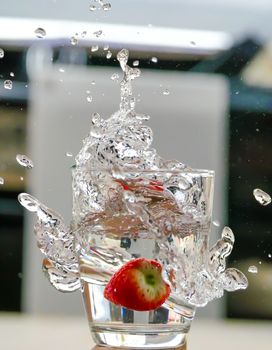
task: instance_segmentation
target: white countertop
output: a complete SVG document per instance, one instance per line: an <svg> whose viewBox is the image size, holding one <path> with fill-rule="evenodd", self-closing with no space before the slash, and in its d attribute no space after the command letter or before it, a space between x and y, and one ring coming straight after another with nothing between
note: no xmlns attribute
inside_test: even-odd
<svg viewBox="0 0 272 350"><path fill-rule="evenodd" d="M94 344L89 334L87 321L84 317L36 316L17 314L0 313L0 350L90 350ZM267 350L272 350L272 322L250 321L215 321L200 319L202 320L195 320L192 327L188 343L188 350Z"/></svg>

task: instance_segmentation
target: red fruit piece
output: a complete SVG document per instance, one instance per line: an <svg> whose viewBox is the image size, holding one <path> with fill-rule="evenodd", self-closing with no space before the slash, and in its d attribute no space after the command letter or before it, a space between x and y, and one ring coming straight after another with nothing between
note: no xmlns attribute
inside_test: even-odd
<svg viewBox="0 0 272 350"><path fill-rule="evenodd" d="M114 274L104 290L104 297L113 303L137 311L147 311L156 309L162 305L168 297L170 293L170 287L163 279L161 274L162 270L162 266L156 261L143 258L139 258L129 262L124 265Z"/></svg>

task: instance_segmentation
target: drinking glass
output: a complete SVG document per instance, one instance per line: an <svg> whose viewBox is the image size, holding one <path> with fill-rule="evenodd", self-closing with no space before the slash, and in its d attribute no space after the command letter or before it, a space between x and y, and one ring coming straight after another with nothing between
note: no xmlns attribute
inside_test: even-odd
<svg viewBox="0 0 272 350"><path fill-rule="evenodd" d="M99 195L95 199L101 204L102 197L105 209L88 213L81 221L76 230L76 241L79 260L81 287L91 333L96 344L106 346L139 349L162 349L179 347L186 343L186 337L195 314L194 298L199 297L197 285L201 282L200 277L208 263L208 238L210 229L213 197L214 172L206 170L175 170L162 169L153 171L143 170L91 170L91 176L99 179ZM171 293L168 299L157 309L149 311L135 311L112 303L103 297L104 288L114 273L129 261L139 257L157 260L163 267L163 278L171 286Z"/></svg>

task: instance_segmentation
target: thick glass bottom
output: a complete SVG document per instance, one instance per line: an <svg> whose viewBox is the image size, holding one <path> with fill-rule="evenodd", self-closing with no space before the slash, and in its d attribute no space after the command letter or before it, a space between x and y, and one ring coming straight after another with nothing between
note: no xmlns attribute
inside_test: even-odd
<svg viewBox="0 0 272 350"><path fill-rule="evenodd" d="M165 325L161 325L154 327L154 324L152 327L145 325L126 325L126 326L110 324L97 324L91 323L90 328L92 336L95 342L100 345L128 349L163 349L178 348L185 344L186 340L187 330L179 327L170 327Z"/></svg>

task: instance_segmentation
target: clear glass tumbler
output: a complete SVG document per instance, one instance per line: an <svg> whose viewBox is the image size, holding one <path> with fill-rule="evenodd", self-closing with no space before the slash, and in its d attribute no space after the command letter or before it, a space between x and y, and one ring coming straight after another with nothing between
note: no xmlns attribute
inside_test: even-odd
<svg viewBox="0 0 272 350"><path fill-rule="evenodd" d="M211 219L213 197L214 175L213 171L201 170L184 171L163 169L158 171L136 170L118 171L92 170L90 175L100 179L99 195L96 200L104 199L104 211L89 213L78 226L76 236L79 257L80 275L83 296L91 332L95 342L100 345L115 347L141 349L159 349L180 347L185 343L195 313L194 298L197 293L197 285L201 273L207 264L208 254L208 241ZM135 311L112 303L104 298L104 289L114 273L126 263L139 257L157 260L163 267L163 278L171 286L171 295L159 308L149 311Z"/></svg>

